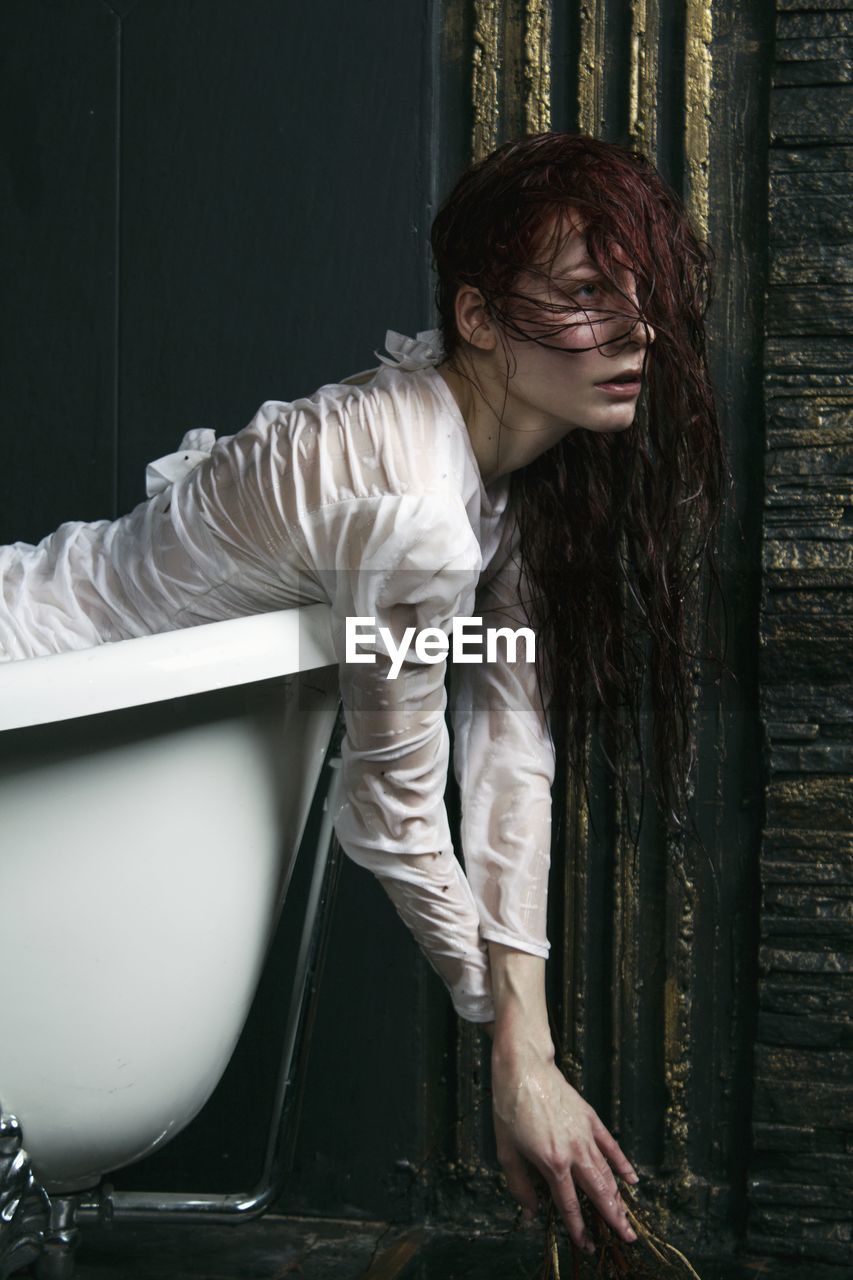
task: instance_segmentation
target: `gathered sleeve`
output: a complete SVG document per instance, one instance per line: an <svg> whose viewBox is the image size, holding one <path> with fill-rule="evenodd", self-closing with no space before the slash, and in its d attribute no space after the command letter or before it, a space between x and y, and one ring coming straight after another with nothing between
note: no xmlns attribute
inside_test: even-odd
<svg viewBox="0 0 853 1280"><path fill-rule="evenodd" d="M280 479L283 463L277 452L274 425L288 405L266 401L242 432L216 440L212 429L187 432L178 451L147 465L146 482L148 498L115 520L67 521L36 544L17 542L0 548L0 661L43 656L296 605L300 602L282 579L279 567L287 537L287 518Z"/></svg>
<svg viewBox="0 0 853 1280"><path fill-rule="evenodd" d="M436 628L449 638L454 615L470 614L481 564L481 552L459 494L430 492L346 500L309 514L301 522L306 556L330 601L346 729L342 746L343 798L333 823L345 854L377 877L426 957L448 988L456 1011L469 1021L484 1022L493 1018L487 951L480 935L477 905L452 845L444 799L449 762L445 683L446 657L425 662L411 641L393 678L394 661L408 632ZM347 661L346 619L361 618L359 655L375 657L375 662ZM440 658L439 644L431 652Z"/></svg>
<svg viewBox="0 0 853 1280"><path fill-rule="evenodd" d="M549 952L546 923L551 836L551 792L556 762L547 717L549 693L535 661L528 661L524 641L520 637L514 658L499 637L494 660L475 664L453 664L450 707L454 732L454 768L462 801L461 837L466 873L478 907L481 937L546 959ZM477 590L475 613L484 629L529 627L524 605L529 588L518 559L517 530L508 523L507 554L495 558Z"/></svg>

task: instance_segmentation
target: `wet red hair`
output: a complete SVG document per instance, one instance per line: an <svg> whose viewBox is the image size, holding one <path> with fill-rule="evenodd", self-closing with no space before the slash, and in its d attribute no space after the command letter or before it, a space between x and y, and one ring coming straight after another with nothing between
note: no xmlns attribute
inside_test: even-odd
<svg viewBox="0 0 853 1280"><path fill-rule="evenodd" d="M709 247L697 238L681 201L643 154L581 134L540 133L506 143L464 172L434 219L431 239L437 279L436 298L446 355L456 372L468 377L455 317L455 298L462 283L479 288L498 327L521 337L512 312L520 273L544 266L540 250L551 229L581 219L590 258L617 289L626 263L635 276L640 318L656 330L633 426L613 434L575 430L511 477L511 501L519 524L521 557L531 590L528 612L538 630L541 671L573 763L588 787L585 742L595 716L605 758L624 753L625 716L642 759L641 713L646 696L652 711L655 767L651 782L667 818L680 828L686 815L695 745L691 728L695 662L719 657L698 650L699 596L706 587L721 590L713 547L729 469L715 409L706 356L704 318L712 293Z"/></svg>

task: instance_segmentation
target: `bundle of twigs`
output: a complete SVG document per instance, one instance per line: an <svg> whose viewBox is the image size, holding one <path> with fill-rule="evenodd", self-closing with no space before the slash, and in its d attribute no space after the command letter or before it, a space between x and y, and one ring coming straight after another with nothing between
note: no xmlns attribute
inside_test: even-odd
<svg viewBox="0 0 853 1280"><path fill-rule="evenodd" d="M637 1239L629 1244L617 1237L598 1214L591 1203L578 1188L578 1195L588 1232L596 1245L594 1255L580 1251L568 1237L562 1247L563 1261L561 1269L558 1215L552 1200L549 1204L546 1225L546 1240L542 1265L529 1280L583 1280L584 1276L608 1280L702 1280L689 1261L676 1247L657 1236L644 1219L635 1196L629 1184L621 1183L620 1190L629 1222L637 1234ZM566 1266L567 1249L570 1249L570 1271Z"/></svg>

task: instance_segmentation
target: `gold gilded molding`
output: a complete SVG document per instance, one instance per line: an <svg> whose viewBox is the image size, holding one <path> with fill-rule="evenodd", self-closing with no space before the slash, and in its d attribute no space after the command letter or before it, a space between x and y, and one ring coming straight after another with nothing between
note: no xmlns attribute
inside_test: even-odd
<svg viewBox="0 0 853 1280"><path fill-rule="evenodd" d="M474 7L472 104L473 108L472 159L477 162L497 147L499 116L500 33L502 26L502 0L475 0Z"/></svg>
<svg viewBox="0 0 853 1280"><path fill-rule="evenodd" d="M605 11L604 0L586 0L580 7L580 51L578 71L578 117L580 130L596 136L602 136L604 127L603 114L603 96L605 52Z"/></svg>
<svg viewBox="0 0 853 1280"><path fill-rule="evenodd" d="M551 85L550 74L551 52L551 0L526 0L525 12L524 61L524 117L526 132L535 133L549 130L551 126Z"/></svg>
<svg viewBox="0 0 853 1280"><path fill-rule="evenodd" d="M660 14L658 0L631 0L630 68L629 79L629 135L632 144L640 149L652 160L656 159L657 137L657 88L659 69L659 40Z"/></svg>
<svg viewBox="0 0 853 1280"><path fill-rule="evenodd" d="M686 203L699 236L707 238L709 223L709 183L710 127L712 83L712 0L686 0L685 58L685 163L687 184Z"/></svg>

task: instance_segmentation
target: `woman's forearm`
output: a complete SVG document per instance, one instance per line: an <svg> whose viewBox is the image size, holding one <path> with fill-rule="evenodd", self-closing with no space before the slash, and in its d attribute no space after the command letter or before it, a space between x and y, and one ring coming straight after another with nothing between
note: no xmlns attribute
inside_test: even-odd
<svg viewBox="0 0 853 1280"><path fill-rule="evenodd" d="M426 958L447 986L457 1012L462 1016L476 1022L490 1015L493 1006L489 990L489 960L479 932L477 908L463 871L452 850L447 848L443 853L406 855L390 852L356 850L358 862L373 871Z"/></svg>
<svg viewBox="0 0 853 1280"><path fill-rule="evenodd" d="M554 1058L554 1048L549 1026L545 996L545 960L529 953L518 951L494 941L488 943L495 1021L491 1032L494 1042L494 1053L511 1055L525 1049L550 1060Z"/></svg>

